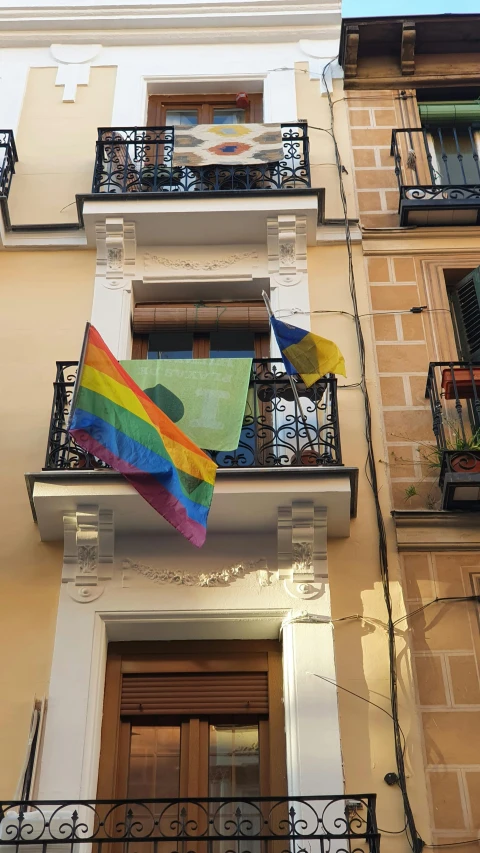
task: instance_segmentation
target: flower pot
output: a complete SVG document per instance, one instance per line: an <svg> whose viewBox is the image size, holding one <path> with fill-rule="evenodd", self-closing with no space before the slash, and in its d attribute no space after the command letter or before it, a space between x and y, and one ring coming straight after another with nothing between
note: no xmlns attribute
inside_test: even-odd
<svg viewBox="0 0 480 853"><path fill-rule="evenodd" d="M480 473L480 451L460 450L462 451L456 451L450 454L449 463L451 469L457 473L472 474Z"/></svg>
<svg viewBox="0 0 480 853"><path fill-rule="evenodd" d="M319 464L317 452L312 449L304 449L298 454L294 454L291 459L291 464L294 465L303 467L310 466L315 466Z"/></svg>
<svg viewBox="0 0 480 853"><path fill-rule="evenodd" d="M474 387L478 397L480 398L480 368L447 368L442 371L442 379L441 386L446 400L453 399L457 397L461 399L472 399L474 396ZM455 393L455 389L454 380L455 380L457 395Z"/></svg>

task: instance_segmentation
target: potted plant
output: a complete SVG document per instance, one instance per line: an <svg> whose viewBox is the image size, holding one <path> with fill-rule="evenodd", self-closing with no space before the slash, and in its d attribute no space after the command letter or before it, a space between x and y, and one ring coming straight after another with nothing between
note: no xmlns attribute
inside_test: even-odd
<svg viewBox="0 0 480 853"><path fill-rule="evenodd" d="M423 459L431 469L442 469L445 453L449 453L449 468L457 473L471 474L480 473L480 427L470 436L464 438L457 426L450 427L452 437L447 439L443 448L424 443L418 445L418 451L422 450ZM418 495L415 483L405 488L405 501Z"/></svg>

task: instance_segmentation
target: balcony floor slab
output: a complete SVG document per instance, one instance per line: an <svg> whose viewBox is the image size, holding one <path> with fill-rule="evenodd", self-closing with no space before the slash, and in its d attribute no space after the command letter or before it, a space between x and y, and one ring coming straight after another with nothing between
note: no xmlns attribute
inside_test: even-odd
<svg viewBox="0 0 480 853"><path fill-rule="evenodd" d="M319 214L322 210L322 191L317 189L297 190L243 191L204 192L113 194L101 194L77 197L79 208L83 209L83 218L88 246L96 247L96 224L104 224L107 217L120 217L135 224L137 244L150 246L167 245L249 244L266 243L267 219L284 214L291 214L307 217L307 245L315 245Z"/></svg>
<svg viewBox="0 0 480 853"><path fill-rule="evenodd" d="M330 468L311 468L219 470L208 525L209 531L215 533L235 533L274 532L277 528L277 511L280 506L289 505L292 501L313 500L315 505L327 508L328 536L336 538L348 537L350 532L350 518L355 515L358 469L339 466ZM26 474L26 480L34 518L38 524L40 536L43 541L55 541L63 539L63 514L77 510L78 505L94 504L114 512L116 531L123 534L148 533L159 532L166 535L176 535L175 530L157 514L118 473L110 471L57 471Z"/></svg>

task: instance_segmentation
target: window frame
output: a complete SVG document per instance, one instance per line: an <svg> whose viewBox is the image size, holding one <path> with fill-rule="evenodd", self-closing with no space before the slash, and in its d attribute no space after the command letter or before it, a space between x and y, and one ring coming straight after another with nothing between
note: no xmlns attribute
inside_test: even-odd
<svg viewBox="0 0 480 853"><path fill-rule="evenodd" d="M150 95L148 100L147 123L148 127L160 127L167 126L166 115L167 110L198 109L199 113L199 119L198 124L213 124L213 111L215 107L228 108L238 108L235 100L237 93L228 93L226 94L189 94L167 95ZM245 109L245 123L263 123L263 93L248 93L249 104Z"/></svg>

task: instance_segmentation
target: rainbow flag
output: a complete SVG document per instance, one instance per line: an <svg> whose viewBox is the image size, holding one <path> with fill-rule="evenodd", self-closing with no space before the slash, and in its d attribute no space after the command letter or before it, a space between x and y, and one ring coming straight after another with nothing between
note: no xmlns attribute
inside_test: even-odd
<svg viewBox="0 0 480 853"><path fill-rule="evenodd" d="M146 501L175 528L199 548L205 542L207 518L212 498L217 465L179 429L151 400L130 377L112 354L95 328L88 323L77 378L69 426L69 432L80 447L105 462L123 475Z"/></svg>
<svg viewBox="0 0 480 853"><path fill-rule="evenodd" d="M346 376L345 362L342 354L335 343L305 330L295 327L280 320L271 315L270 320L284 363L287 374L292 375L299 374L308 388L328 373L340 374Z"/></svg>

